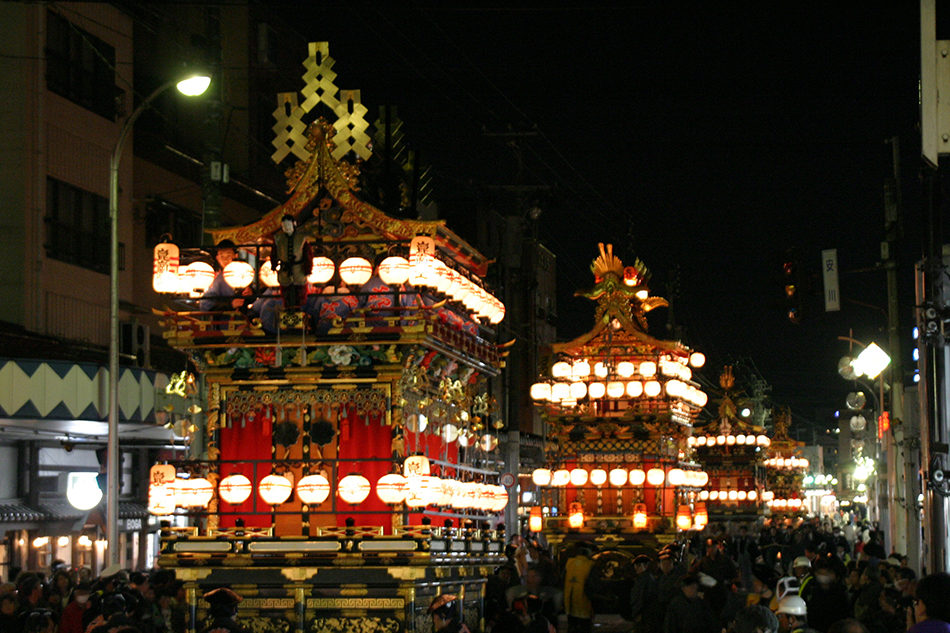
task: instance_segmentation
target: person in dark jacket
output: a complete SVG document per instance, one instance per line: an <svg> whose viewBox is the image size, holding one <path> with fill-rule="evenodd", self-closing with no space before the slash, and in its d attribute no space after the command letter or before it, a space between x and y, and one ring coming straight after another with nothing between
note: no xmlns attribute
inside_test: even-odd
<svg viewBox="0 0 950 633"><path fill-rule="evenodd" d="M228 587L219 587L204 594L202 598L209 603L208 613L213 621L204 629L204 633L245 633L245 629L238 624L235 619L237 612L237 606L243 598Z"/></svg>
<svg viewBox="0 0 950 633"><path fill-rule="evenodd" d="M815 563L813 569L814 579L811 584L811 591L806 599L809 621L814 628L823 631L829 628L831 624L838 620L851 615L850 606L846 589L842 580L838 578L834 567L822 558L818 558Z"/></svg>
<svg viewBox="0 0 950 633"><path fill-rule="evenodd" d="M689 574L682 578L680 593L671 600L663 624L663 633L718 633L718 619L700 593L699 588L700 583L698 574Z"/></svg>
<svg viewBox="0 0 950 633"><path fill-rule="evenodd" d="M630 593L630 615L634 624L634 632L651 632L657 630L662 614L656 610L657 594L657 581L650 570L651 560L648 556L641 554L634 559L633 566L636 575Z"/></svg>

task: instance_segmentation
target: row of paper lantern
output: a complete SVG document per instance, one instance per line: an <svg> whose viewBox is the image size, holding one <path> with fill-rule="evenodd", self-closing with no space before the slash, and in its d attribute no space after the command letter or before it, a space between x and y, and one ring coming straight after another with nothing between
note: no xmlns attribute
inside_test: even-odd
<svg viewBox="0 0 950 633"><path fill-rule="evenodd" d="M714 446L718 445L723 446L744 445L766 447L771 446L771 440L765 435L744 434L728 435L721 434L716 436L691 436L687 438L687 445L691 447Z"/></svg>
<svg viewBox="0 0 950 633"><path fill-rule="evenodd" d="M676 468L665 471L661 468L635 469L614 468L609 471L599 468L588 471L582 468L553 470L539 467L532 472L532 483L541 487L583 486L589 483L596 486L601 486L607 483L615 487L621 487L626 485L641 486L645 483L651 486L661 486L665 483L670 486L700 487L705 486L709 479L708 474L704 471L687 470Z"/></svg>
<svg viewBox="0 0 950 633"><path fill-rule="evenodd" d="M697 503L694 513L687 504L679 504L675 517L675 523L678 529L684 531L691 529L701 530L705 528L708 523L708 513L704 503ZM568 515L568 526L573 529L582 529L586 519L582 504L577 501L570 504ZM633 508L632 521L634 529L641 530L648 526L648 515L645 503L636 503ZM533 507L529 519L529 530L533 532L541 532L543 525L543 519L540 507Z"/></svg>
<svg viewBox="0 0 950 633"><path fill-rule="evenodd" d="M503 486L445 479L427 475L408 476L393 473L381 476L376 483L376 494L383 503L394 505L403 503L412 508L421 508L432 505L497 512L508 504L508 492ZM167 484L151 484L149 491L149 511L155 515L170 514L177 508L207 507L214 495L214 486L209 480L199 477L176 480ZM278 474L271 474L262 478L258 485L258 494L267 505L276 506L286 502L295 489L300 501L308 505L319 505L328 499L331 489L329 481L322 473L303 476L295 485L289 477ZM222 501L232 504L241 504L249 499L253 491L253 484L245 475L233 474L221 479L217 490ZM370 481L360 474L349 474L338 481L336 493L342 501L354 505L362 503L369 495L371 488Z"/></svg>
<svg viewBox="0 0 950 633"><path fill-rule="evenodd" d="M710 490L712 491L703 490L698 494L698 498L702 500L719 501L755 501L759 499L758 491L754 490Z"/></svg>
<svg viewBox="0 0 950 633"><path fill-rule="evenodd" d="M699 352L694 352L688 357L679 357L663 356L659 358L659 363L649 360L636 363L632 361L620 361L612 365L599 361L592 365L588 359L578 359L570 362L564 361L558 361L552 365L550 373L552 378L581 380L593 376L600 378L606 378L612 375L622 378L630 378L636 374L646 379L655 376L658 371L664 376L678 378L685 381L691 379L692 373L687 364L697 368L702 367L705 363L705 355Z"/></svg>
<svg viewBox="0 0 950 633"><path fill-rule="evenodd" d="M662 383L658 380L639 381L641 380L598 382L587 383L582 381L568 382L536 382L530 388L529 395L534 401L555 403L569 406L585 398L597 400L606 397L613 399L646 397L655 398L665 391L667 396L681 399L701 408L708 402L708 395L700 389L675 378Z"/></svg>
<svg viewBox="0 0 950 633"><path fill-rule="evenodd" d="M766 505L774 509L783 509L798 510L802 508L804 501L799 498L792 498L786 499L781 498L777 499L771 499L766 501Z"/></svg>
<svg viewBox="0 0 950 633"><path fill-rule="evenodd" d="M398 256L387 257L378 264L377 273L384 283L397 286L407 282L417 288L432 288L461 303L470 311L494 324L498 323L504 318L505 310L504 304L481 286L432 255L415 253L408 259ZM192 262L180 270L178 246L162 242L155 247L153 261L153 289L160 293L187 294L194 299L200 297L213 282L215 272L211 265L202 261ZM358 256L346 258L337 267L333 260L323 255L312 259L311 271L307 278L308 282L316 285L327 284L338 271L340 279L349 286L361 286L370 280L373 274L373 265L369 260ZM224 281L234 289L242 289L254 282L255 268L245 261L235 260L228 264L222 272ZM279 288L278 274L272 268L270 260L266 260L260 265L259 278L266 287Z"/></svg>
<svg viewBox="0 0 950 633"><path fill-rule="evenodd" d="M765 466L774 468L797 469L804 469L808 467L810 462L807 458L801 458L793 456L791 457L775 457L767 459L763 462Z"/></svg>

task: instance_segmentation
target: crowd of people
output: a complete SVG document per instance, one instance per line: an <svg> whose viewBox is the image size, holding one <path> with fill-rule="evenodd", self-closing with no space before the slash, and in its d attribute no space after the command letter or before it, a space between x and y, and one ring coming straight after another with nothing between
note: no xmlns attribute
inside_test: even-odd
<svg viewBox="0 0 950 633"><path fill-rule="evenodd" d="M950 633L950 575L942 572L919 578L901 554L884 552L882 534L871 525L850 523L838 526L815 520L795 525L767 525L754 532L744 525L727 531L722 525L631 557L608 551L599 552L589 543L577 543L556 562L539 541L515 537L509 549L509 562L488 579L486 595L486 628L494 633L551 632L565 619L568 633L590 633L596 613L610 610L621 615L634 633Z"/></svg>
<svg viewBox="0 0 950 633"><path fill-rule="evenodd" d="M795 526L766 526L754 532L744 525L730 531L718 527L632 556L614 549L599 551L588 541L576 541L555 560L540 540L515 536L506 551L508 561L487 578L484 596L484 633L554 633L566 627L567 633L591 633L596 616L609 611L622 617L623 629L643 633L950 633L950 573L934 573L919 578L899 553L885 553L880 533L869 526L840 526L814 521ZM13 583L0 584L0 633L185 633L187 608L184 585L171 570L156 570L150 573L109 570L94 579L87 569L72 569L57 561L49 573L21 572ZM235 616L241 596L222 586L202 595L207 604L207 618L199 629L207 633L240 633L244 630ZM437 596L428 610L436 633L464 633L479 629L482 623L462 622L461 600L449 593Z"/></svg>

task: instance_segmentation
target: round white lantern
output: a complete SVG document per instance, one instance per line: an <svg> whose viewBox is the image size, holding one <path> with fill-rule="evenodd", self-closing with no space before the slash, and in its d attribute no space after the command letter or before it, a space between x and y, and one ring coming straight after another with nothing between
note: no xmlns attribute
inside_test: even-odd
<svg viewBox="0 0 950 633"><path fill-rule="evenodd" d="M390 256L382 260L378 267L378 273L383 282L390 285L399 285L404 283L408 280L409 274L409 263L406 258L398 256Z"/></svg>
<svg viewBox="0 0 950 633"><path fill-rule="evenodd" d="M602 382L593 382L588 385L588 396L593 399L598 399L603 397L606 393L606 385Z"/></svg>
<svg viewBox="0 0 950 633"><path fill-rule="evenodd" d="M192 298L198 298L209 288L213 281L215 276L215 272L211 265L205 262L197 261L188 265L179 277L179 281L181 285L179 290L182 294L187 293Z"/></svg>
<svg viewBox="0 0 950 633"><path fill-rule="evenodd" d="M550 469L542 468L537 468L532 473L532 481L536 486L545 487L551 484L552 476L552 472Z"/></svg>
<svg viewBox="0 0 950 633"><path fill-rule="evenodd" d="M360 286L366 283L372 276L372 266L370 262L364 258L360 257L350 257L341 262L339 269L341 279L348 285L356 286Z"/></svg>
<svg viewBox="0 0 950 633"><path fill-rule="evenodd" d="M219 495L223 501L232 504L238 504L242 503L248 499L252 492L252 483L247 477L241 474L233 474L225 477L219 482L218 489Z"/></svg>
<svg viewBox="0 0 950 633"><path fill-rule="evenodd" d="M590 483L596 486L602 486L607 482L608 474L606 470L600 468L591 470L589 477Z"/></svg>
<svg viewBox="0 0 950 633"><path fill-rule="evenodd" d="M545 401L550 400L551 394L551 387L550 383L543 382L533 383L530 389L530 397L536 401Z"/></svg>
<svg viewBox="0 0 950 633"><path fill-rule="evenodd" d="M336 268L334 263L331 259L324 256L320 256L312 258L311 272L307 277L307 281L312 284L318 285L325 284L331 280L336 272Z"/></svg>
<svg viewBox="0 0 950 633"><path fill-rule="evenodd" d="M264 261L259 270L259 277L261 282L267 287L274 288L280 286L277 273L273 270L271 262L269 259Z"/></svg>
<svg viewBox="0 0 950 633"><path fill-rule="evenodd" d="M646 480L649 485L654 486L658 486L662 485L665 479L665 474L662 468L650 468L646 473Z"/></svg>
<svg viewBox="0 0 950 633"><path fill-rule="evenodd" d="M258 485L258 492L263 501L269 505L276 506L286 501L290 496L293 490L293 484L288 478L282 475L274 474L270 474L261 479Z"/></svg>
<svg viewBox="0 0 950 633"><path fill-rule="evenodd" d="M552 472L551 486L560 487L566 486L570 481L570 472L565 469L559 469Z"/></svg>
<svg viewBox="0 0 950 633"><path fill-rule="evenodd" d="M645 481L646 477L646 473L641 469L637 468L638 469L631 469L629 473L629 481L631 485L636 486L642 486Z"/></svg>
<svg viewBox="0 0 950 633"><path fill-rule="evenodd" d="M398 473L390 473L379 478L376 485L376 493L379 499L384 503L391 505L401 503L405 500L406 496L407 479Z"/></svg>
<svg viewBox="0 0 950 633"><path fill-rule="evenodd" d="M609 471L608 478L610 485L616 487L620 487L627 483L628 479L628 471L623 468L614 468Z"/></svg>
<svg viewBox="0 0 950 633"><path fill-rule="evenodd" d="M330 490L330 485L328 479L322 474L317 473L308 475L303 477L297 482L296 489L298 497L304 504L311 505L318 505L324 502L328 498Z"/></svg>
<svg viewBox="0 0 950 633"><path fill-rule="evenodd" d="M585 469L581 468L575 468L570 471L570 483L574 486L584 486L587 482L589 477L588 473Z"/></svg>
<svg viewBox="0 0 950 633"><path fill-rule="evenodd" d="M357 474L351 474L344 477L338 482L337 493L342 501L355 505L361 503L367 498L371 489L370 483L364 476Z"/></svg>

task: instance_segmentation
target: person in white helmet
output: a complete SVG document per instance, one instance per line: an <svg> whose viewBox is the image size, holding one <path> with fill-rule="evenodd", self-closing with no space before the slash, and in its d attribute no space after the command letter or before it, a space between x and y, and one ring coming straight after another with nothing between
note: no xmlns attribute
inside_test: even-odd
<svg viewBox="0 0 950 633"><path fill-rule="evenodd" d="M779 633L815 633L813 629L807 627L807 607L805 602L799 595L788 595L780 600L776 615L779 621Z"/></svg>

